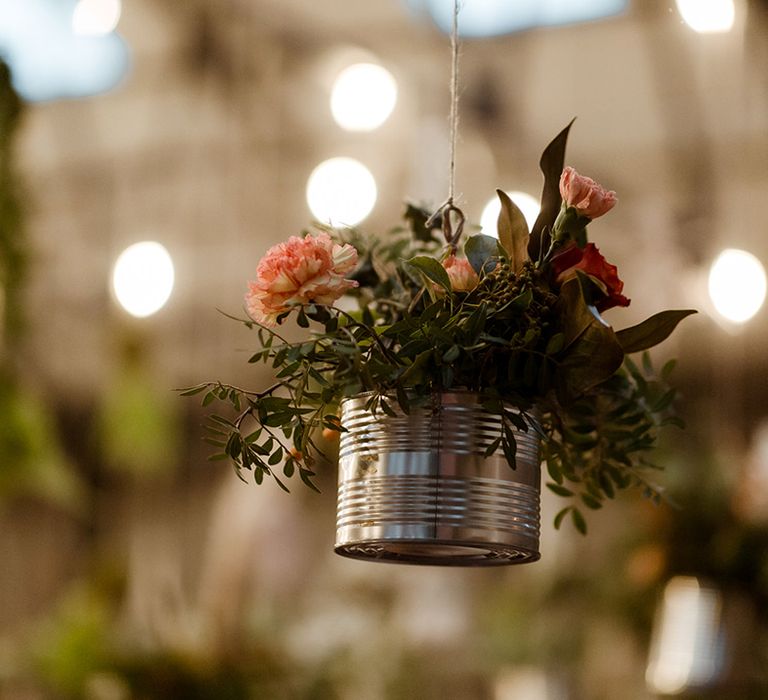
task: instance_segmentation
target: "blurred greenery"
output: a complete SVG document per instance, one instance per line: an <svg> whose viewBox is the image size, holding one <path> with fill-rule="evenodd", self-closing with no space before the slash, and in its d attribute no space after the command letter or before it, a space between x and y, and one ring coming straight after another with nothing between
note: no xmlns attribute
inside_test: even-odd
<svg viewBox="0 0 768 700"><path fill-rule="evenodd" d="M69 509L75 509L82 500L82 488L70 467L58 442L55 423L50 407L21 381L21 344L24 329L23 290L27 275L29 255L24 225L20 179L15 169L14 145L23 114L23 104L12 86L9 67L0 60L0 352L0 490L0 504L10 498L22 495L36 495Z"/></svg>

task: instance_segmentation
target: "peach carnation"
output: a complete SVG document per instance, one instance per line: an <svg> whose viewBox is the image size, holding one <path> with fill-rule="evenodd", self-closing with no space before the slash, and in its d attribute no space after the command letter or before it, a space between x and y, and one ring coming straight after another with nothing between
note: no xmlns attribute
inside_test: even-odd
<svg viewBox="0 0 768 700"><path fill-rule="evenodd" d="M599 217L608 212L618 201L615 192L606 190L592 179L581 175L572 167L566 167L562 173L559 185L561 195L565 204L576 209L580 215L592 219Z"/></svg>
<svg viewBox="0 0 768 700"><path fill-rule="evenodd" d="M314 236L307 234L303 239L292 235L287 241L270 248L258 264L256 280L249 282L249 290L245 297L246 309L251 319L266 325L275 325L278 316L299 304L316 303L330 305L350 289L359 286L357 282L343 278L357 265L357 251L350 244L338 245L324 231Z"/></svg>
<svg viewBox="0 0 768 700"><path fill-rule="evenodd" d="M452 290L456 292L465 292L470 291L476 287L479 281L479 277L466 258L458 258L453 254L443 262L443 266L446 270L451 284Z"/></svg>

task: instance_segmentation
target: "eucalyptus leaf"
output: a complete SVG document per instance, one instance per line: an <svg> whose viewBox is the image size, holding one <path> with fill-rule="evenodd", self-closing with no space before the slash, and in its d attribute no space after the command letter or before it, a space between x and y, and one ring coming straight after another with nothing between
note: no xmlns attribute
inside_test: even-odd
<svg viewBox="0 0 768 700"><path fill-rule="evenodd" d="M464 247L465 254L475 272L479 275L489 273L495 265L495 259L501 255L501 251L499 246L499 242L496 238L482 234L476 234L468 238Z"/></svg>

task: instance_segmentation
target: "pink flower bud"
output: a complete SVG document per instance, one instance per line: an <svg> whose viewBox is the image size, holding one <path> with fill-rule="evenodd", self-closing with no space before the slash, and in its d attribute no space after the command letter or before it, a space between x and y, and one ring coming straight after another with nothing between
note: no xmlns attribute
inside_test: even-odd
<svg viewBox="0 0 768 700"><path fill-rule="evenodd" d="M446 268L453 292L465 292L470 291L476 287L479 281L479 277L466 258L459 258L454 255L452 255L443 262L443 267Z"/></svg>
<svg viewBox="0 0 768 700"><path fill-rule="evenodd" d="M599 217L608 212L618 202L615 192L606 190L592 179L578 174L576 170L571 167L565 167L561 176L559 187L562 198L567 206L575 208L580 215L592 219Z"/></svg>

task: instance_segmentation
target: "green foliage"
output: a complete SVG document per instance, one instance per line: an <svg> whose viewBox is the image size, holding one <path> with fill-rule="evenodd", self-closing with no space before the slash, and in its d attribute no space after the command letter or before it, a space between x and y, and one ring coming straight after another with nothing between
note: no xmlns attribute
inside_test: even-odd
<svg viewBox="0 0 768 700"><path fill-rule="evenodd" d="M664 370L658 376L653 370L648 353L643 355L643 371L627 356L621 369L599 385L586 392L570 406L568 412L559 416L549 412L544 419L544 430L548 437L542 444L543 457L551 482L546 485L556 494L573 499L573 503L559 512L554 520L557 528L569 513L577 529L586 532L586 523L579 508L600 509L606 499L613 499L618 492L633 486L640 486L646 496L658 503L662 492L647 479L648 471L659 470L658 466L647 460L646 455L654 446L660 429L669 424L682 425L671 409L676 391L667 384Z"/></svg>
<svg viewBox="0 0 768 700"><path fill-rule="evenodd" d="M25 250L19 187L13 160L13 142L22 114L22 102L12 86L10 72L5 63L0 60L0 293L2 300L0 326L5 343L11 343L17 338L22 326L20 295L27 269L28 256Z"/></svg>
<svg viewBox="0 0 768 700"><path fill-rule="evenodd" d="M633 328L615 333L594 307L601 288L581 273L562 284L550 268L551 239L565 240L557 222L561 203L558 188L569 124L546 149L541 162L545 178L542 213L530 236L523 215L501 191L500 240L482 235L469 236L463 248L478 281L469 291L454 289L445 260L458 249L449 222L443 231L447 245L441 250L426 212L412 206L405 212L409 226L378 238L368 238L358 231L327 231L357 249L359 265L354 274L358 311L350 312L322 303L295 303L277 318L278 326L290 316L309 332L307 338L294 342L248 318L240 320L258 334L259 347L249 361L270 365L277 381L260 393L212 381L190 388L184 394L202 394L202 404L227 403L234 415L211 414L207 439L217 450L212 459L230 459L242 480L250 473L257 484L271 477L283 490L294 475L311 488L320 449L315 437L319 429L340 430L339 403L345 397L369 391L368 410L387 414L407 413L437 392L463 390L477 392L485 408L502 417L500 434L488 450L502 449L512 469L515 465L515 430L539 430L553 492L572 501L556 518L558 527L567 516L579 531L587 530L581 508L595 509L618 491L639 484L654 498L659 494L642 476L651 466L643 456L654 446L658 430L667 422L674 393L645 361L646 376L628 359L627 353L662 341L690 311L666 311ZM511 403L524 415L541 415L540 424L507 409ZM443 217L457 210L447 204Z"/></svg>

